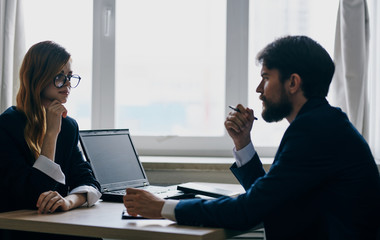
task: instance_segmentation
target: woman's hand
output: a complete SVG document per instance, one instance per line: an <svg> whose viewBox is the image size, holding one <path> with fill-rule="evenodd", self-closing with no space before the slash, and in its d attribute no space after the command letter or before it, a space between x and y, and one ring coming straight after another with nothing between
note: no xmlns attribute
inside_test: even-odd
<svg viewBox="0 0 380 240"><path fill-rule="evenodd" d="M54 191L48 191L43 193L42 193L39 197L36 205L38 209L38 213L41 214L50 213L54 212L59 208L64 211L66 211L70 210L70 202L61 196L58 192Z"/></svg>
<svg viewBox="0 0 380 240"><path fill-rule="evenodd" d="M45 108L46 110L46 120L47 128L43 143L41 149L41 155L45 156L53 161L55 161L55 157L56 143L58 135L61 130L62 115L64 117L68 116L67 115L67 111L65 107L58 100L54 100L49 106Z"/></svg>
<svg viewBox="0 0 380 240"><path fill-rule="evenodd" d="M58 209L63 211L67 211L74 208L78 207L82 205L86 202L86 194L79 193L77 194L72 194L65 197L62 197L58 192L54 191L48 191L43 193L39 196L39 197L36 205L38 209L38 213L41 214L48 213L52 213L56 211Z"/></svg>
<svg viewBox="0 0 380 240"><path fill-rule="evenodd" d="M64 117L64 119L67 115L67 110L62 103L57 100L54 100L46 109L46 114L47 132L45 133L49 134L58 135L61 129L61 118Z"/></svg>

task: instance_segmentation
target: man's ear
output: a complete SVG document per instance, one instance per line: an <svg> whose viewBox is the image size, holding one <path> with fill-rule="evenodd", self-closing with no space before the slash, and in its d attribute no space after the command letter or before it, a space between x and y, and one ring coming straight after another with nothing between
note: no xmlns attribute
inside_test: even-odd
<svg viewBox="0 0 380 240"><path fill-rule="evenodd" d="M294 94L298 92L298 91L302 91L301 87L302 81L301 77L298 74L294 73L289 77L288 88L288 90L290 94Z"/></svg>

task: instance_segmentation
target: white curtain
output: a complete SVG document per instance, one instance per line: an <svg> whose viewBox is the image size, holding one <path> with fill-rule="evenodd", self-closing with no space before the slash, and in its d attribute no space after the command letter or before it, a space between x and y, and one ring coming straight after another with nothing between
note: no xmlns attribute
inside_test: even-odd
<svg viewBox="0 0 380 240"><path fill-rule="evenodd" d="M369 48L369 25L367 5L365 0L340 0L338 12L335 41L334 59L336 66L335 74L332 83L331 89L334 93L335 98L332 100L334 104L342 108L348 115L351 121L363 136L367 137L365 132L368 110L366 107L368 105L367 92L367 87Z"/></svg>
<svg viewBox="0 0 380 240"><path fill-rule="evenodd" d="M19 85L18 75L22 60L25 53L25 46L22 9L20 0L0 0L0 74L0 113L10 106L15 104L15 99Z"/></svg>
<svg viewBox="0 0 380 240"><path fill-rule="evenodd" d="M380 164L380 45L379 47L380 39L380 2L377 0L369 0L368 3L369 8L369 12L371 19L370 30L371 28L370 49L369 72L368 78L369 82L369 93L368 95L370 100L369 123L369 142L373 153L375 157L378 164Z"/></svg>
<svg viewBox="0 0 380 240"><path fill-rule="evenodd" d="M379 20L379 5L378 0L368 0L370 7L370 13L366 0L340 0L338 13L336 30L334 59L336 66L336 70L331 87L334 96L331 100L332 104L340 107L347 113L350 120L369 143L372 151L378 163L380 163L380 78L379 64L380 62L380 50L378 43L380 39ZM369 20L369 15L371 15L371 23Z"/></svg>

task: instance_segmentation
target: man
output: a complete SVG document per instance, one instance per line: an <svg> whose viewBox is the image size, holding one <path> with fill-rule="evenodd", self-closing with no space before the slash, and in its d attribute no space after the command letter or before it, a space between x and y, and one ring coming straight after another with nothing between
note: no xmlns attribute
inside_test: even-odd
<svg viewBox="0 0 380 240"><path fill-rule="evenodd" d="M379 228L380 210L380 177L372 155L367 143L348 120L346 115L338 108L331 107L325 98L334 72L334 64L327 52L316 42L306 36L292 36L279 39L265 47L258 55L257 59L262 65L261 75L262 79L256 90L260 95L263 105L262 118L268 122L279 121L285 117L290 124L283 137L271 168L266 174L251 142L250 133L254 120L253 110L237 105L239 111L230 113L225 122L225 126L235 145L234 154L237 162L230 168L247 192L235 198L224 197L213 200L196 199L177 201L165 201L141 190L129 189L124 197L124 204L131 215L140 215L151 218L166 218L176 221L181 224L246 230L263 221L267 239L374 239Z"/></svg>

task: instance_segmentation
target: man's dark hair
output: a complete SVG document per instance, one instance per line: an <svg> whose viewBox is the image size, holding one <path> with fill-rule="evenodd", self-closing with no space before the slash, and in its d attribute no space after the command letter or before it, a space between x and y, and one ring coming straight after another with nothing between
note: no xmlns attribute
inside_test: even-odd
<svg viewBox="0 0 380 240"><path fill-rule="evenodd" d="M326 97L328 92L335 68L333 61L325 49L315 41L308 37L304 36L288 36L276 40L265 47L257 56L257 61L269 69L277 69L280 74L280 80L283 82L290 77L291 74L296 73L301 77L302 81L301 88L303 90L305 98L318 97Z"/></svg>

